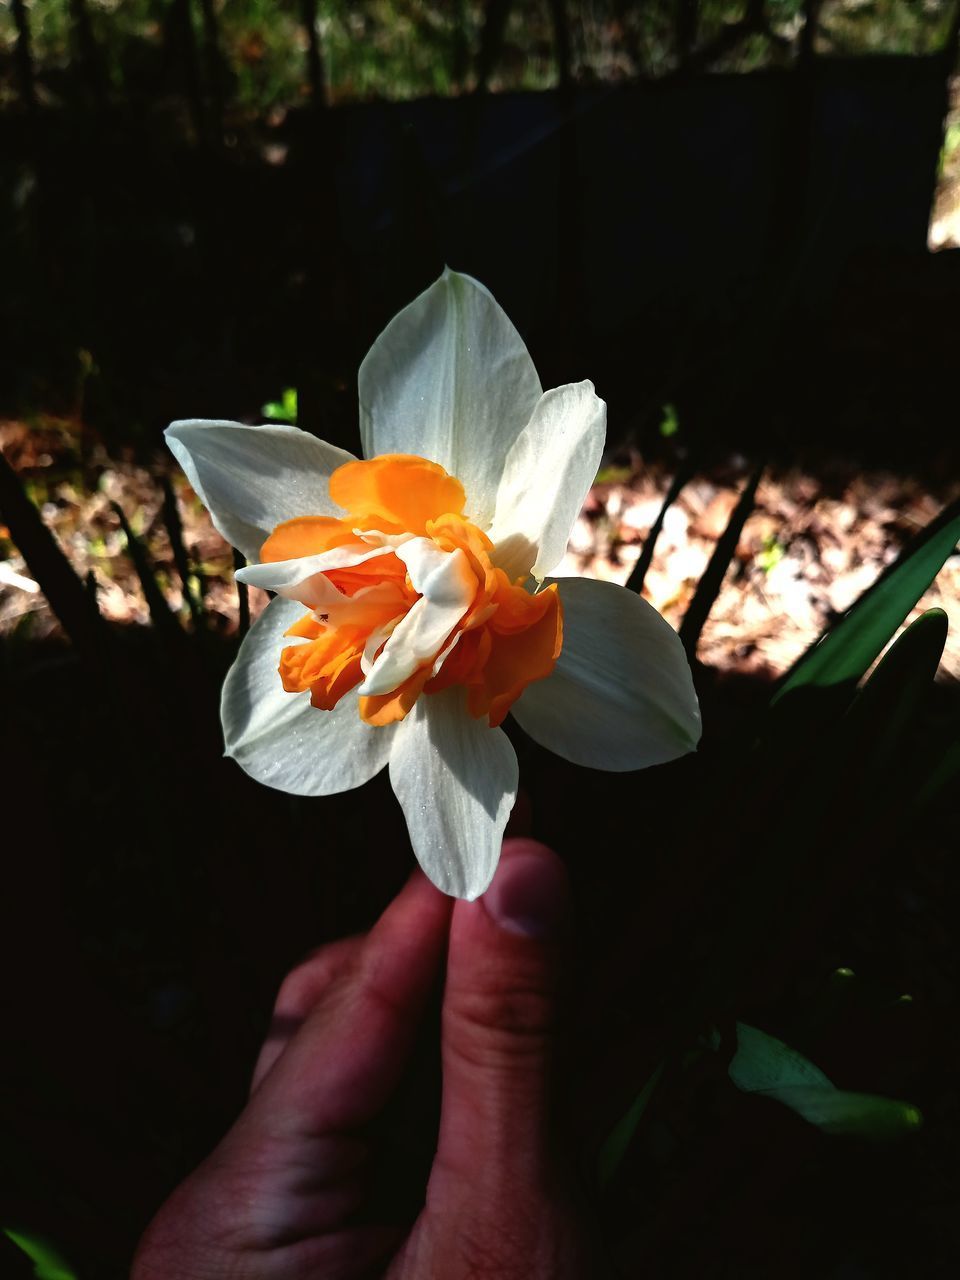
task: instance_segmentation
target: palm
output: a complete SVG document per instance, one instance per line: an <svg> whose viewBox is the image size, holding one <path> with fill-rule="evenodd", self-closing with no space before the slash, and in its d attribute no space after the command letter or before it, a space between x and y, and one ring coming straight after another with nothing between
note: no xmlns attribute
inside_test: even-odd
<svg viewBox="0 0 960 1280"><path fill-rule="evenodd" d="M323 949L292 973L280 990L271 1031L257 1064L249 1103L240 1119L210 1158L177 1190L147 1232L135 1263L133 1280L351 1280L379 1276L386 1280L461 1280L487 1274L502 1280L575 1280L586 1273L569 1198L560 1190L548 1142L546 1079L558 952L555 933L567 890L559 861L539 846L521 845L482 902L456 904L416 875L366 938L349 939ZM438 1144L422 1210L410 1230L362 1223L371 1153L364 1138L394 1093L409 1058L423 1006L439 978L447 952L442 1028L443 1103ZM544 937L529 931L535 911L542 913Z"/></svg>

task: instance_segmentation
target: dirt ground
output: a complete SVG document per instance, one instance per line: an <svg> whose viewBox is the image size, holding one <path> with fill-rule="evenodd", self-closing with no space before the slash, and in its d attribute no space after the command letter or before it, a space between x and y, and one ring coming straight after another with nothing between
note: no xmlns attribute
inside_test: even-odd
<svg viewBox="0 0 960 1280"><path fill-rule="evenodd" d="M699 644L698 659L716 669L774 677L780 674L871 584L911 535L932 519L960 484L935 493L916 479L879 471L862 473L851 463L832 465L828 477L799 469L767 471ZM0 446L21 476L77 572L95 585L100 611L113 623L147 625L151 619L113 502L123 508L134 534L144 541L169 607L186 619L187 610L163 515L162 473L170 477L175 489L193 576L190 587L202 600L212 628L229 635L238 626L238 599L232 580L233 556L172 460L158 454L149 467L107 453L101 444L89 445L71 420L47 418L36 423L0 422ZM639 455L627 455L604 467L581 512L559 573L626 582L673 479L663 466L648 467ZM666 514L643 590L647 598L674 626L678 626L748 477L748 462L734 458L711 474L695 474ZM17 549L0 527L0 636L38 640L54 636L60 627ZM952 624L939 676L960 682L960 554L950 559L909 620L928 607L944 608ZM251 610L255 615L267 597L252 591Z"/></svg>

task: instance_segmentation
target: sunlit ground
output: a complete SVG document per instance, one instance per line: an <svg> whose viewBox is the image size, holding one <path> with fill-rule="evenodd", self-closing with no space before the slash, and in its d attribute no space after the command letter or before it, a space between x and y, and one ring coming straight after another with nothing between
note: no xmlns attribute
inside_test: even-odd
<svg viewBox="0 0 960 1280"><path fill-rule="evenodd" d="M700 661L721 669L775 676L785 670L838 614L850 606L892 560L906 540L935 516L952 492L931 493L914 480L879 471L862 474L852 465L835 467L827 480L798 470L767 473L699 645ZM232 580L232 553L208 521L208 515L170 460L158 453L152 470L107 454L99 444L84 450L69 422L51 420L31 427L12 421L0 422L0 446L24 479L46 522L81 577L92 576L101 613L115 624L149 625L151 617L112 502L118 503L148 551L159 584L172 610L187 614L164 519L157 476L164 470L174 479L196 596L201 595L211 628L228 634L238 625L237 595ZM626 582L673 477L633 455L605 466L582 511L560 572ZM746 480L747 463L733 459L723 471L694 477L667 513L644 588L647 598L678 627ZM0 636L34 641L57 635L60 629L40 589L4 530L0 527ZM960 555L951 558L910 618L931 607L944 608L952 622L939 676L960 681ZM263 593L251 592L254 615L267 600Z"/></svg>
<svg viewBox="0 0 960 1280"><path fill-rule="evenodd" d="M902 545L941 510L943 496L928 494L914 481L879 471L860 474L851 466L835 472L828 483L798 470L765 475L758 488L756 506L745 525L724 584L700 638L698 658L711 666L777 676L789 667L836 616L846 610L896 556ZM746 467L733 464L726 475L696 476L667 513L643 593L677 628L746 481ZM595 486L576 525L561 573L580 573L625 583L638 558L643 542L663 499L670 477L645 471L640 460L622 480ZM946 610L951 624L940 677L960 680L960 556L953 556L908 620L935 606Z"/></svg>
<svg viewBox="0 0 960 1280"><path fill-rule="evenodd" d="M928 246L932 251L960 247L960 78L955 77L951 83L949 112L945 121L943 146L941 154L940 170L932 209L928 234Z"/></svg>

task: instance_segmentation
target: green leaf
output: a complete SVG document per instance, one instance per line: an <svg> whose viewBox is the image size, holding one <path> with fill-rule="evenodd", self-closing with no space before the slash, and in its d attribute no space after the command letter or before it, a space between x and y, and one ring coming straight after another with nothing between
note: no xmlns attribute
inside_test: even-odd
<svg viewBox="0 0 960 1280"><path fill-rule="evenodd" d="M933 802L940 795L960 776L960 739L947 750L928 777L917 798L918 807L924 808Z"/></svg>
<svg viewBox="0 0 960 1280"><path fill-rule="evenodd" d="M621 1165L664 1070L664 1063L661 1062L650 1077L628 1111L617 1123L604 1142L598 1157L598 1181L601 1188L608 1186L615 1176Z"/></svg>
<svg viewBox="0 0 960 1280"><path fill-rule="evenodd" d="M876 1140L900 1137L919 1128L922 1123L922 1115L917 1108L909 1104L872 1095L842 1091L835 1088L797 1085L779 1090L778 1099L806 1120L828 1134L863 1137Z"/></svg>
<svg viewBox="0 0 960 1280"><path fill-rule="evenodd" d="M2 1232L34 1263L34 1273L38 1280L78 1280L76 1273L51 1244L42 1238L35 1235L5 1227Z"/></svg>
<svg viewBox="0 0 960 1280"><path fill-rule="evenodd" d="M672 403L668 403L663 406L663 416L659 428L660 435L664 438L670 438L677 434L679 430L679 421L676 408Z"/></svg>
<svg viewBox="0 0 960 1280"><path fill-rule="evenodd" d="M298 403L297 391L293 388L286 388L283 392L280 400L266 403L262 406L261 411L265 418L272 421L279 421L295 425L297 421Z"/></svg>
<svg viewBox="0 0 960 1280"><path fill-rule="evenodd" d="M779 1040L743 1023L737 1023L737 1051L727 1068L730 1079L741 1091L775 1099L826 1133L880 1139L899 1137L918 1128L923 1121L920 1111L910 1104L871 1095L838 1090L820 1069L798 1052Z"/></svg>
<svg viewBox="0 0 960 1280"><path fill-rule="evenodd" d="M762 548L755 557L755 561L760 569L767 575L783 560L784 548L774 535L770 535L764 539Z"/></svg>
<svg viewBox="0 0 960 1280"><path fill-rule="evenodd" d="M881 704L885 714L895 711L902 720L907 709L902 706L905 700L912 704L915 698L935 677L947 638L948 618L943 609L935 608L926 611L908 627L886 653L856 699L861 714L868 713L872 705Z"/></svg>
<svg viewBox="0 0 960 1280"><path fill-rule="evenodd" d="M906 546L900 556L842 617L838 624L796 663L774 696L771 705L775 705L797 690L812 687L824 689L845 685L853 686L859 681L941 569L960 541L960 500L951 504L914 539Z"/></svg>
<svg viewBox="0 0 960 1280"><path fill-rule="evenodd" d="M728 1072L733 1083L744 1092L761 1092L768 1093L790 1086L810 1086L834 1088L822 1071L798 1052L779 1040L751 1026L737 1022L736 1027L738 1049L729 1065Z"/></svg>
<svg viewBox="0 0 960 1280"><path fill-rule="evenodd" d="M603 466L598 471L594 481L595 485L618 484L624 484L628 482L632 473L629 467L618 465Z"/></svg>
<svg viewBox="0 0 960 1280"><path fill-rule="evenodd" d="M885 655L870 678L858 693L839 727L837 741L841 750L854 751L868 764L873 775L886 785L884 770L896 757L905 730L921 705L924 696L934 680L946 641L948 625L947 615L940 609L933 609L926 612L904 632ZM901 779L893 779L893 785L899 790Z"/></svg>

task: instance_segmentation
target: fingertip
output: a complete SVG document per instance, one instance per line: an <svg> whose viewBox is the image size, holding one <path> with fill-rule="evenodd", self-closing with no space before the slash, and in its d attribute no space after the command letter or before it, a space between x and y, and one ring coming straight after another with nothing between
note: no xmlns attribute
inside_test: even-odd
<svg viewBox="0 0 960 1280"><path fill-rule="evenodd" d="M371 929L371 938L379 931L393 930L396 920L411 917L423 918L425 925L435 921L443 922L449 915L454 901L429 880L420 867L416 866L410 873L400 890L384 910Z"/></svg>
<svg viewBox="0 0 960 1280"><path fill-rule="evenodd" d="M523 835L507 837L503 843L501 861L519 854L528 853L549 858L555 859L563 865L557 853L549 846L531 837Z"/></svg>
<svg viewBox="0 0 960 1280"><path fill-rule="evenodd" d="M570 913L570 890L568 873L563 862L553 849L531 838L514 838L504 842L502 857L493 881L481 900L488 916L501 929L512 934L545 941L554 939L564 932Z"/></svg>
<svg viewBox="0 0 960 1280"><path fill-rule="evenodd" d="M567 870L554 850L528 837L505 841L501 859L489 888L476 902L456 902L450 934L443 1015L444 1087L440 1147L453 1168L475 1169L479 1163L496 1180L519 1159L537 1166L546 1149L548 1067L552 1053L563 967L562 937L571 911Z"/></svg>
<svg viewBox="0 0 960 1280"><path fill-rule="evenodd" d="M415 869L400 892L382 914L366 939L362 964L368 979L398 994L404 992L415 1000L420 998L440 966L445 948L454 901L435 887L419 869Z"/></svg>
<svg viewBox="0 0 960 1280"><path fill-rule="evenodd" d="M531 831L533 823L532 806L527 792L521 786L518 790L514 806L509 816L506 828L506 837L528 837Z"/></svg>
<svg viewBox="0 0 960 1280"><path fill-rule="evenodd" d="M398 896L384 914L396 908L405 911L417 911L425 913L442 921L449 916L453 908L454 900L437 887L426 875L418 865L413 869Z"/></svg>

